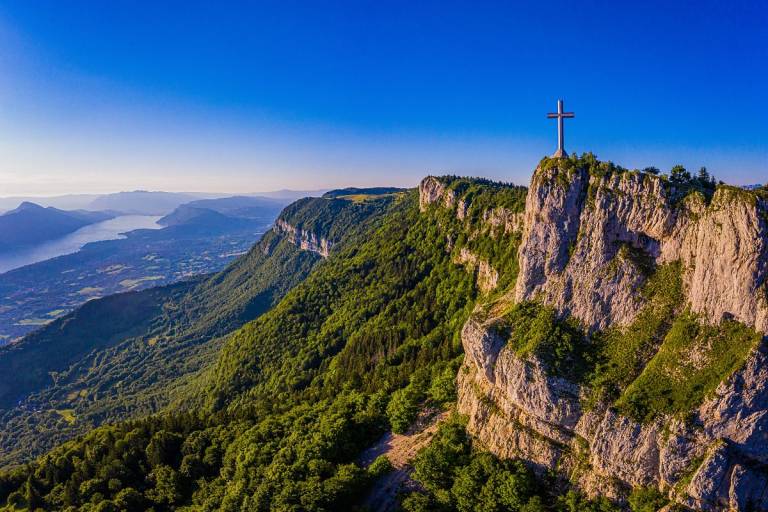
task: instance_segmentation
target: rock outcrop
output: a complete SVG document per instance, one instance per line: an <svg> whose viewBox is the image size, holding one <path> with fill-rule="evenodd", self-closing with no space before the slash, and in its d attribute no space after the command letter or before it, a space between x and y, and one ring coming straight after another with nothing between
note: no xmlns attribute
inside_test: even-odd
<svg viewBox="0 0 768 512"><path fill-rule="evenodd" d="M522 232L524 214L519 212L513 212L507 208L497 207L483 212L483 222L489 226L490 234L491 238L496 238L499 234L508 235L517 232Z"/></svg>
<svg viewBox="0 0 768 512"><path fill-rule="evenodd" d="M718 189L709 205L695 222L688 222L684 234L680 257L687 271L683 276L691 309L717 321L725 316L736 319L768 334L768 223L767 206L744 191L728 187Z"/></svg>
<svg viewBox="0 0 768 512"><path fill-rule="evenodd" d="M325 258L329 256L333 243L326 238L317 236L315 233L302 229L293 226L282 219L278 219L273 228L276 233L288 236L291 242L303 250L314 252Z"/></svg>
<svg viewBox="0 0 768 512"><path fill-rule="evenodd" d="M426 211L427 207L432 204L441 203L448 208L452 208L455 204L456 198L454 192L447 189L445 185L438 179L430 176L422 180L419 187L419 205L422 212ZM459 211L465 212L466 208L466 203ZM463 213L458 216L462 219Z"/></svg>
<svg viewBox="0 0 768 512"><path fill-rule="evenodd" d="M470 271L476 273L476 282L479 289L483 292L488 292L496 289L499 277L498 271L491 266L487 261L479 257L466 248L461 248L454 258L454 262L465 266Z"/></svg>
<svg viewBox="0 0 768 512"><path fill-rule="evenodd" d="M642 306L637 293L645 278L644 265L679 260L683 263L686 295L692 310L716 322L726 315L768 334L768 207L749 193L728 187L718 188L708 207L698 195L691 196L681 205L674 205L661 178L637 172L626 172L602 177L589 175L584 169L562 170L555 168L536 170L527 198L523 236L519 252L520 271L516 288L516 300L537 299L552 305L564 314L575 316L592 330L631 323Z"/></svg>
<svg viewBox="0 0 768 512"><path fill-rule="evenodd" d="M638 423L602 405L585 411L579 397L586 391L563 378L548 376L541 362L534 357L521 359L505 346L505 342L490 325L471 318L464 327L462 335L466 356L458 377L459 412L468 416L468 431L486 448L502 458L524 458L541 470L558 469L589 494L600 494L620 499L629 487L655 485L695 510L714 511L768 510L768 359L768 348L765 343L750 359L746 366L718 388L716 395L705 402L695 413L699 423L695 428L673 418L660 419L650 424Z"/></svg>
<svg viewBox="0 0 768 512"><path fill-rule="evenodd" d="M456 219L460 221L466 221L467 212L470 204L466 199L457 197L457 193L450 189L438 178L430 176L422 180L419 187L419 199L420 211L426 212L430 205L436 205L451 210L455 210ZM523 232L524 212L516 212L502 206L496 206L482 211L481 232L488 234L492 239L500 236ZM480 232L469 233L474 239Z"/></svg>
<svg viewBox="0 0 768 512"><path fill-rule="evenodd" d="M499 321L478 311L465 325L461 334L466 357L458 378L459 410L469 418L468 430L484 447L501 457L522 457L542 471L554 469L591 495L604 495L621 500L633 486L655 486L680 503L704 512L768 510L768 336L748 357L744 365L724 381L691 415L692 422L664 415L649 423L638 423L602 403L586 408L582 405L589 390L563 378L549 375L543 362L533 356L517 356L494 326ZM527 197L514 301L537 300L554 307L561 315L576 317L589 332L630 324L644 305L640 290L654 265L680 260L685 306L712 324L728 317L768 334L768 208L764 200L730 187L718 187L708 206L702 196L694 194L676 201L668 186L657 176L634 172L592 175L585 169L537 169ZM443 200L445 192L433 187L424 203Z"/></svg>
<svg viewBox="0 0 768 512"><path fill-rule="evenodd" d="M432 206L449 211L460 226L458 230L466 241L471 242L484 236L504 244L502 237L519 237L523 228L523 213L503 206L497 206L481 209L475 209L475 218L467 218L472 205L471 198L463 196L450 188L445 182L451 178L443 179L430 176L421 181L419 188L419 204L421 212L427 212ZM451 253L454 263L464 266L467 271L474 274L476 283L481 292L488 293L498 288L501 269L488 259L465 245L455 246L456 232L446 234L446 251Z"/></svg>

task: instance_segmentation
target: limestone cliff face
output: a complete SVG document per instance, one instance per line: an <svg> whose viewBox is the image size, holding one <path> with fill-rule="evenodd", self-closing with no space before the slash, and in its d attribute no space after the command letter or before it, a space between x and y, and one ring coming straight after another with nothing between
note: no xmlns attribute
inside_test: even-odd
<svg viewBox="0 0 768 512"><path fill-rule="evenodd" d="M422 180L419 186L419 203L421 212L426 212L430 206L435 205L455 212L456 218L460 221L465 221L469 204L466 199L458 198L456 192L447 188L445 184L438 178L430 176ZM514 212L501 206L495 206L482 211L481 231L493 238L522 232L524 214L520 212ZM469 237L474 238L480 234L479 232L472 232Z"/></svg>
<svg viewBox="0 0 768 512"><path fill-rule="evenodd" d="M298 228L298 229L282 219L278 219L273 228L276 233L286 235L296 245L303 250L314 252L325 258L329 256L333 243L324 237L318 237L315 233Z"/></svg>
<svg viewBox="0 0 768 512"><path fill-rule="evenodd" d="M697 427L687 426L680 420L665 418L644 426L601 405L586 411L581 406L580 395L584 390L562 378L549 376L536 358L521 359L505 347L504 340L487 324L472 319L463 327L462 338L466 353L464 365L458 374L459 410L469 418L468 431L487 449L504 458L520 457L531 462L541 470L556 469L588 493L621 498L628 486L656 486L680 502L697 510L714 511L768 510L768 350L764 344L750 359L745 367L720 386L715 395L694 412L700 423Z"/></svg>
<svg viewBox="0 0 768 512"><path fill-rule="evenodd" d="M516 288L516 300L539 299L581 320L590 330L631 323L641 306L637 292L643 281L643 260L649 263L682 260L686 295L692 310L716 322L726 315L768 334L768 223L765 204L735 189L719 188L708 207L697 195L691 196L681 206L673 207L660 177L638 173L623 173L605 177L589 176L585 170L536 170L527 199L522 243L519 250L520 272Z"/></svg>
<svg viewBox="0 0 768 512"><path fill-rule="evenodd" d="M715 393L693 412L689 423L666 416L648 424L637 423L602 403L585 410L582 404L587 390L565 379L548 375L544 364L534 356L518 357L495 330L494 316L477 312L461 331L466 360L458 376L459 411L469 417L468 430L483 446L502 457L523 457L542 470L557 469L568 479L589 493L621 499L631 486L655 486L679 502L697 510L722 511L768 510L768 337L752 352L744 366L719 385ZM680 260L686 306L714 324L727 316L768 334L768 208L763 200L729 187L719 187L709 205L696 194L675 205L661 178L635 172L596 177L583 170L537 169L527 197L518 259L520 270L513 294L515 301L539 300L580 321L588 331L629 324L644 305L639 291L646 279L648 266ZM445 192L432 188L425 201L444 201Z"/></svg>
<svg viewBox="0 0 768 512"><path fill-rule="evenodd" d="M483 220L489 227L492 237L496 237L497 233L506 235L522 231L523 223L523 214L514 212L502 207L499 207L484 211Z"/></svg>
<svg viewBox="0 0 768 512"><path fill-rule="evenodd" d="M756 201L737 189L721 188L716 193L709 207L704 210L696 221L687 221L682 229L682 243L680 257L687 270L684 277L692 309L714 319L719 319L726 315L753 326L760 331L768 333L768 217L766 213L768 208L764 202ZM673 259L675 254L667 254L666 258Z"/></svg>
<svg viewBox="0 0 768 512"><path fill-rule="evenodd" d="M425 212L429 205L441 202L447 207L451 207L455 201L455 195L452 191L448 191L443 183L436 178L430 176L421 181L419 188L419 201L420 211Z"/></svg>

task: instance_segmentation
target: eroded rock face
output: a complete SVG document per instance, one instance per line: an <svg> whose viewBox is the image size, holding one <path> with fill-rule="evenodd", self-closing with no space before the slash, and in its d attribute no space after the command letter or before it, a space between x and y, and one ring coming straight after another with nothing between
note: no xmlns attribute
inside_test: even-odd
<svg viewBox="0 0 768 512"><path fill-rule="evenodd" d="M499 277L499 273L485 260L476 255L466 248L461 248L455 257L454 262L465 266L472 272L476 272L476 281L479 289L483 292L488 292L494 290L497 286Z"/></svg>
<svg viewBox="0 0 768 512"><path fill-rule="evenodd" d="M420 211L425 211L428 206L434 203L442 203L445 208L453 208L456 203L455 193L446 189L445 185L438 179L430 176L422 180L419 187L420 199ZM465 204L462 211L466 209Z"/></svg>
<svg viewBox="0 0 768 512"><path fill-rule="evenodd" d="M516 301L538 299L555 307L564 314L576 317L592 330L631 323L643 305L637 293L645 280L644 263L682 262L685 293L692 309L711 321L718 321L726 315L768 334L768 221L766 205L730 188L719 188L709 206L694 195L681 206L671 204L661 178L643 173L624 173L598 177L579 170L564 171L554 168L536 171L527 197L523 238L519 251L520 271L516 288Z"/></svg>
<svg viewBox="0 0 768 512"><path fill-rule="evenodd" d="M692 309L708 318L719 320L724 316L732 317L763 332L768 332L768 237L768 208L738 191L726 188L717 189L710 205L687 231L681 250L681 258L687 271L684 275L684 282Z"/></svg>
<svg viewBox="0 0 768 512"><path fill-rule="evenodd" d="M521 270L516 289L517 301L538 298L554 306L561 312L578 318L591 329L602 329L610 325L630 323L642 306L637 293L644 280L643 269L630 257L633 253L653 259L660 257L662 241L675 225L676 215L668 203L660 180L636 172L600 178L591 177L584 171L562 171L555 168L536 172L526 204L526 223L519 255Z"/></svg>
<svg viewBox="0 0 768 512"><path fill-rule="evenodd" d="M640 424L604 406L584 410L579 399L584 390L562 378L548 376L537 358L520 359L505 345L504 340L492 329L492 321L483 324L472 318L463 328L462 339L466 353L464 365L458 375L458 410L469 417L468 430L485 448L503 458L524 458L542 470L559 469L591 495L600 494L619 499L629 487L655 485L681 502L698 510L711 511L740 510L768 510L768 474L765 461L768 456L768 430L766 410L768 376L766 343L751 357L746 366L721 385L716 396L706 401L696 412L693 427L673 418L662 418L651 424ZM680 481L690 476L690 483L680 488Z"/></svg>
<svg viewBox="0 0 768 512"><path fill-rule="evenodd" d="M458 378L459 411L469 417L468 430L484 447L501 457L523 457L541 470L556 469L587 492L621 499L632 486L656 486L675 500L699 511L768 510L768 336L749 357L745 365L731 376L693 413L689 422L666 416L648 424L639 423L602 404L585 410L581 398L589 391L564 379L548 375L542 363L532 356L520 358L494 330L495 320L475 315L463 326L462 337L466 357ZM764 202L730 188L719 188L708 206L700 196L689 196L680 204L673 204L660 178L635 172L596 177L579 170L562 171L556 168L536 171L527 197L514 301L540 300L580 320L589 331L629 324L644 305L639 291L647 278L647 266L680 260L686 305L704 320L715 323L727 316L768 334L768 209Z"/></svg>
<svg viewBox="0 0 768 512"><path fill-rule="evenodd" d="M288 236L294 244L303 250L314 252L325 258L327 258L333 245L334 244L325 238L316 236L316 234L306 230L296 228L282 219L278 219L275 223L273 229L278 233Z"/></svg>
<svg viewBox="0 0 768 512"><path fill-rule="evenodd" d="M523 240L519 253L520 275L517 282L517 294L518 300L535 295L540 291L554 286L549 284L550 280L564 271L570 258L569 252L579 232L580 214L583 207L588 176L585 172L570 172L553 169L535 173L526 200Z"/></svg>
<svg viewBox="0 0 768 512"><path fill-rule="evenodd" d="M445 186L437 179L433 177L427 177L420 182L419 191L420 195L419 200L420 211L424 212L428 206L436 202L441 199L445 190Z"/></svg>
<svg viewBox="0 0 768 512"><path fill-rule="evenodd" d="M465 221L469 204L465 199L457 198L456 193L448 189L438 178L430 176L423 179L419 186L419 199L420 211L425 212L430 205L437 205L443 208L455 211L456 218L461 221ZM487 232L492 238L522 232L525 215L521 212L514 212L501 206L488 209L482 212L483 226L483 232ZM478 233L470 233L473 238Z"/></svg>
<svg viewBox="0 0 768 512"><path fill-rule="evenodd" d="M522 231L524 219L524 214L520 212L514 212L502 207L497 207L485 211L483 215L483 220L490 228L490 235L493 239L502 234L506 235Z"/></svg>
<svg viewBox="0 0 768 512"><path fill-rule="evenodd" d="M467 236L470 240L475 239L482 234L487 235L494 239L521 232L523 224L523 212L515 212L503 207L490 208L482 212L482 221L479 226L470 227L467 217L467 212L470 205L464 198L458 197L454 191L448 189L440 179L431 176L422 180L419 187L419 203L421 212L426 212L432 205L452 211L457 219L464 225ZM481 291L485 293L492 291L497 288L500 276L499 269L494 267L488 260L471 251L466 247L455 247L453 237L446 235L446 249L449 253L453 252L452 258L454 263L464 266L467 270L475 275L476 284Z"/></svg>

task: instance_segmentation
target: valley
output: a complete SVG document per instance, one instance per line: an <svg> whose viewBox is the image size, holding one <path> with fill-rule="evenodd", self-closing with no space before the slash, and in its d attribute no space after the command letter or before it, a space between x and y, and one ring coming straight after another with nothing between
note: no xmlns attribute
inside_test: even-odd
<svg viewBox="0 0 768 512"><path fill-rule="evenodd" d="M761 510L764 473L759 433L764 424L765 292L763 263L768 257L768 191L740 189L684 174L676 179L627 169L586 155L541 161L528 188L476 178L426 177L417 190L359 189L299 200L283 209L275 223L246 254L212 276L95 299L0 350L0 373L20 376L0 386L0 490L12 506L181 510L354 510L364 502L379 510L519 510L542 512L696 510ZM746 263L727 277L695 272L721 252ZM170 217L174 223L198 218L209 226L222 220L216 215L185 209ZM713 302L696 282L701 278L722 289ZM730 223L729 239L710 237L713 227ZM712 473L731 479L730 487L711 489ZM137 281L118 274L120 286L140 286ZM440 419L416 436L425 417Z"/></svg>
<svg viewBox="0 0 768 512"><path fill-rule="evenodd" d="M0 275L15 269L61 256L75 253L82 249L88 243L125 238L124 233L140 229L159 229L161 225L157 225L158 216L131 215L120 215L113 218L82 227L64 236L28 247L22 247L16 250L0 253Z"/></svg>
<svg viewBox="0 0 768 512"><path fill-rule="evenodd" d="M201 234L170 229L133 231L124 239L89 243L78 252L40 262L0 274L0 338L4 343L12 342L36 328L64 315L86 301L116 293L139 290L147 287L168 284L198 275L219 271L234 259L246 252L268 228L269 224L255 223L249 228Z"/></svg>
<svg viewBox="0 0 768 512"><path fill-rule="evenodd" d="M0 430L0 512L768 512L768 110L764 90L768 77L768 1L714 2L119 2L0 2Z"/></svg>
<svg viewBox="0 0 768 512"><path fill-rule="evenodd" d="M192 217L165 227L160 223L167 217L130 215L87 226L61 239L47 243L24 252L0 255L0 263L11 265L30 260L34 263L0 273L0 344L15 342L26 334L64 315L85 302L108 295L168 284L221 270L234 259L247 252L269 227L279 211L279 203L263 206L262 202L248 198L251 210L239 213L248 217L227 216L210 209L198 209L205 215Z"/></svg>

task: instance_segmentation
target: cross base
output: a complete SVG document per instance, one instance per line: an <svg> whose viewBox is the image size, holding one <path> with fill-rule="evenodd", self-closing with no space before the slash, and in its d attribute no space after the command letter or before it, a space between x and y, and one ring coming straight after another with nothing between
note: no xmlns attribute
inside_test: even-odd
<svg viewBox="0 0 768 512"><path fill-rule="evenodd" d="M552 158L566 158L568 155L566 151L561 148L559 148L552 156Z"/></svg>

